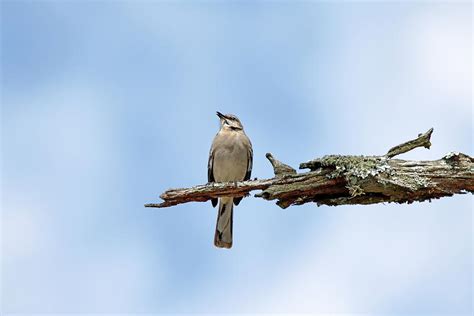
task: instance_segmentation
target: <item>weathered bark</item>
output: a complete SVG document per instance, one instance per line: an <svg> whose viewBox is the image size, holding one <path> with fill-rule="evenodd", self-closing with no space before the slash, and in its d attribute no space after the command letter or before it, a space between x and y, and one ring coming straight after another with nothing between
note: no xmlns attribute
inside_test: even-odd
<svg viewBox="0 0 474 316"><path fill-rule="evenodd" d="M183 203L197 201L203 202L215 197L226 196L244 196L255 190L263 190L254 196L269 200L277 200L277 204L283 208L293 205L299 205L310 202L315 202L319 205L369 204L385 202L410 203L414 201L423 201L470 192L474 193L474 159L468 155L453 152L438 160L430 161L409 161L390 158L418 147L430 148L431 129L416 139L394 147L385 156L351 156L331 155L300 164L300 169L310 169L309 172L297 174L295 169L278 161L270 154L266 155L272 164L275 174L275 178L231 183L211 183L190 188L167 190L160 197L165 201L159 204L146 204L145 207L166 207Z"/></svg>
<svg viewBox="0 0 474 316"><path fill-rule="evenodd" d="M402 144L396 146L390 149L386 155L387 157L391 158L395 156L409 151L417 147L424 147L428 149L432 146L431 145L430 138L433 131L433 127L427 131L427 132L423 134L419 134L417 138L413 140L408 141Z"/></svg>

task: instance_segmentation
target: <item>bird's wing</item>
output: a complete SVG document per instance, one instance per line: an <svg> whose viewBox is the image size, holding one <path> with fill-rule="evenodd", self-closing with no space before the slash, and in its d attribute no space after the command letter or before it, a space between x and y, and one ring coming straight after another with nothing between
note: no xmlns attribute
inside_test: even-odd
<svg viewBox="0 0 474 316"><path fill-rule="evenodd" d="M209 154L208 167L208 183L215 182L215 181L213 173L213 167L214 155L213 146L212 146ZM217 205L218 201L218 199L216 198L212 198L214 199L211 199L212 206L214 207Z"/></svg>
<svg viewBox="0 0 474 316"><path fill-rule="evenodd" d="M251 176L251 173L253 165L253 150L251 146L250 146L247 155L248 153L248 161L247 170L244 179L244 181L249 180Z"/></svg>
<svg viewBox="0 0 474 316"><path fill-rule="evenodd" d="M247 164L247 168L245 176L243 180L245 181L250 179L251 175L252 168L253 164L253 150L251 145L251 143L247 152L247 159L248 157ZM235 197L233 201L235 205L238 205L242 199L244 197Z"/></svg>
<svg viewBox="0 0 474 316"><path fill-rule="evenodd" d="M208 167L208 182L215 182L214 176L213 173L213 166L214 154L211 147L211 150L209 154Z"/></svg>

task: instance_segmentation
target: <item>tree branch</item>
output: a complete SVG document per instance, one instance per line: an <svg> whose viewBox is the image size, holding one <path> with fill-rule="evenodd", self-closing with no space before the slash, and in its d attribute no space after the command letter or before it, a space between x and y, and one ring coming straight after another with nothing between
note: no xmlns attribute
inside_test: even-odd
<svg viewBox="0 0 474 316"><path fill-rule="evenodd" d="M430 128L427 132L423 134L419 134L417 138L413 140L408 141L402 144L396 146L392 148L387 152L386 156L390 158L394 157L395 156L409 151L415 148L420 147L424 147L428 149L430 148L431 144L430 140L432 132L433 132L433 128Z"/></svg>
<svg viewBox="0 0 474 316"><path fill-rule="evenodd" d="M254 196L268 200L277 200L277 204L283 208L293 205L299 205L310 202L315 202L319 205L370 204L386 202L409 203L428 200L470 192L474 193L474 159L468 155L452 152L438 160L430 161L409 161L390 158L418 147L430 148L430 139L433 128L415 139L394 147L384 156L353 156L331 155L300 164L300 169L310 169L310 171L298 174L295 169L279 161L270 153L266 154L274 169L275 177L270 179L255 180L227 183L210 183L189 188L171 189L160 195L164 202L157 204L153 203L144 205L148 207L166 207L189 202L203 202L220 196L245 196L255 190L263 190Z"/></svg>

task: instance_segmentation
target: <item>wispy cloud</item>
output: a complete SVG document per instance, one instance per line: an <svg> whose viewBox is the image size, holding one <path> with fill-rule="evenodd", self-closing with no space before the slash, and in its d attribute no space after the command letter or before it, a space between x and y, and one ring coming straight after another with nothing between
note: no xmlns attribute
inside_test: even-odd
<svg viewBox="0 0 474 316"><path fill-rule="evenodd" d="M469 5L342 3L257 4L103 3L39 3L31 6L27 2L5 6L9 16L2 23L9 45L5 49L7 83L2 98L2 192L3 308L12 312L289 312L344 312L385 313L467 312L472 298L471 280L472 220L468 195L421 204L332 208L307 205L283 211L271 203L248 198L235 210L235 247L226 253L211 247L216 211L207 203L185 205L162 211L143 210L142 205L169 187L206 183L207 153L217 126L214 110L239 114L254 145L254 177L272 176L263 153L270 151L292 166L315 156L333 153L377 154L434 126L432 150L417 150L403 157L417 159L438 158L448 150L471 150L471 77L472 55Z"/></svg>

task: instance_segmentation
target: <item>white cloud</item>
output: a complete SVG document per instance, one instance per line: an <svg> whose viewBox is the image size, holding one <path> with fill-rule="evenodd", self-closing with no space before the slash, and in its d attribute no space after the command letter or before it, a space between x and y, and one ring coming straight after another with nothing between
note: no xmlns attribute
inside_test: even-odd
<svg viewBox="0 0 474 316"><path fill-rule="evenodd" d="M452 105L463 105L457 110L470 111L469 102L460 103L455 101L460 100L467 101L471 99L472 81L472 41L471 14L467 8L459 7L451 7L455 10L446 10L450 7L433 5L430 10L424 10L413 16L406 31L409 39L407 46L408 50L413 57L412 63L413 79L415 83L434 90L453 100Z"/></svg>
<svg viewBox="0 0 474 316"><path fill-rule="evenodd" d="M117 142L113 133L113 106L104 94L97 91L96 84L70 80L45 83L41 90L10 94L4 100L4 142L2 188L4 195L2 203L2 260L3 276L2 280L4 311L19 312L76 311L108 311L115 307L119 311L133 311L151 302L149 294L160 295L155 284L163 279L164 265L157 269L153 264L158 264L160 256L159 247L150 254L139 236L129 236L120 245L110 241L104 244L102 232L104 212L92 212L104 204L104 185L117 182L114 165L121 163L120 157L115 155Z"/></svg>
<svg viewBox="0 0 474 316"><path fill-rule="evenodd" d="M23 193L19 194L9 191L9 203L3 203L2 208L3 212L2 217L2 225L3 229L2 234L3 240L2 247L3 263L7 263L7 267L11 268L15 266L16 260L29 260L35 256L46 245L50 245L53 241L51 234L50 217L44 206L39 203L33 204L26 202L22 199ZM23 200L21 203L12 202L12 200Z"/></svg>
<svg viewBox="0 0 474 316"><path fill-rule="evenodd" d="M89 84L70 82L59 84L53 81L39 91L25 91L21 94L9 94L5 101L6 115L4 119L5 125L4 129L5 135L4 144L7 167L11 167L12 161L7 159L14 156L29 163L45 163L47 167L70 170L74 173L96 170L102 166L108 153L111 137L110 126L111 118L106 114L110 107L110 101L106 100L104 95L99 93ZM30 153L35 153L34 157Z"/></svg>
<svg viewBox="0 0 474 316"><path fill-rule="evenodd" d="M258 306L273 306L273 311L296 312L338 312L385 313L393 310L400 298L404 297L404 293L411 292L421 299L424 291L433 286L425 281L447 274L458 276L463 273L453 262L467 262L469 257L467 253L469 240L471 232L469 217L469 198L464 197L446 201L406 205L366 206L324 210L335 213L333 219L317 239L310 240L299 256L293 259L293 265L287 267L288 274L283 275L271 292L264 294ZM469 302L456 300L460 289L465 289L463 283L458 280L451 283L443 282L444 288L438 289L440 294L433 306L456 310L466 310L469 306ZM458 211L456 217L450 212L445 212L447 208ZM418 307L423 310L431 307L422 304ZM464 257L459 257L459 253L466 253ZM414 312L408 308L407 312Z"/></svg>

